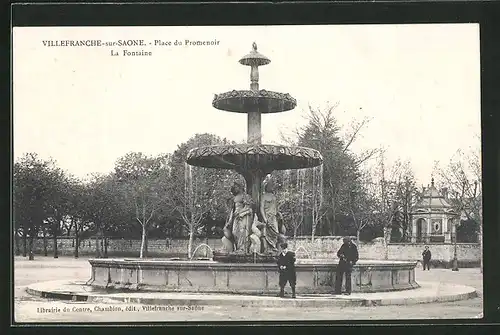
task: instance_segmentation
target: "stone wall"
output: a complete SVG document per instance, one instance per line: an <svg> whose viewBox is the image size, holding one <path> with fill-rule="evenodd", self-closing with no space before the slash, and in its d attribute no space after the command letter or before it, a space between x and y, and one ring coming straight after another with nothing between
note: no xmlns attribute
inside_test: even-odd
<svg viewBox="0 0 500 335"><path fill-rule="evenodd" d="M187 251L188 239L166 239L158 240L152 239L148 241L148 255L151 257L169 256L167 257L187 257ZM116 239L110 238L108 241L107 251L109 256L137 257L139 254L141 240L134 240ZM58 255L74 255L75 245L75 240L71 237L58 237ZM96 254L96 239L86 239L80 241L79 256L92 256ZM193 242L193 251L202 244L208 244L213 250L222 248L221 240L218 238L216 239L195 239ZM38 239L34 244L34 253L40 255L44 254L44 243L43 239ZM196 252L196 256L205 257L207 248L201 246ZM53 239L47 239L47 250L48 254L53 253Z"/></svg>
<svg viewBox="0 0 500 335"><path fill-rule="evenodd" d="M336 258L336 253L342 244L342 237L336 236L324 236L316 238L313 243L310 237L298 237L294 240L288 240L289 249L297 252L297 256L303 258ZM188 239L164 239L160 240L148 240L148 257L186 257ZM391 243L388 247L388 260L403 260L420 261L425 244L413 243ZM138 257L141 240L108 239L108 257ZM457 257L459 261L459 266L480 266L480 245L475 243L457 243ZM432 253L432 265L442 267L449 267L454 255L454 244L447 244L429 243L428 245ZM364 242L357 243L360 256L360 259L375 260L383 260L385 256L385 249L381 237L368 243ZM74 238L61 236L58 240L58 250L60 255L74 255ZM92 256L96 254L96 239L87 239L80 242L79 255L84 256ZM220 238L212 238L208 239L195 239L193 243L193 251L199 246L205 243L209 245L212 250L218 250L222 248L222 244ZM35 244L35 254L42 255L44 252L43 239L38 239ZM206 247L200 247L196 252L195 256L202 257L211 256ZM47 249L49 256L53 251L53 240L47 239Z"/></svg>
<svg viewBox="0 0 500 335"><path fill-rule="evenodd" d="M318 258L331 258L333 253L336 259L336 253L343 243L343 236L323 236L319 238L315 238L314 242L311 241L311 237L297 237L295 240L291 239L288 242L288 247L289 249L297 252L297 256L302 257L307 257L307 255ZM355 241L355 237L350 237L353 238Z"/></svg>
<svg viewBox="0 0 500 335"><path fill-rule="evenodd" d="M421 255L425 245L428 245L432 255L431 265L438 267L450 267L454 256L454 244L431 243L427 244L416 243L390 243L388 246L388 260L400 260L421 261L422 257ZM309 253L312 257L321 258L336 258L336 253L342 243L342 237L335 237L321 237L312 242L310 238L301 237L289 242L290 249L297 250L298 257L304 257ZM476 243L457 243L457 258L459 261L459 266L466 267L479 267L481 254L480 245ZM365 242L357 243L360 259L385 260L385 249L382 237L369 242ZM309 252L303 252L304 249Z"/></svg>

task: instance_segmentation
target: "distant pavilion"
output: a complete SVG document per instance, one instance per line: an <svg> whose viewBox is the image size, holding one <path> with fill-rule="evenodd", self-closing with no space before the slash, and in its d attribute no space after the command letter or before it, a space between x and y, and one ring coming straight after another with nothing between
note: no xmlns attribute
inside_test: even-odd
<svg viewBox="0 0 500 335"><path fill-rule="evenodd" d="M434 179L432 178L430 187L424 190L421 198L412 209L412 230L411 243L452 243L456 235L456 220L460 220L459 216L448 200L447 189L442 189L441 192L437 190L434 184Z"/></svg>

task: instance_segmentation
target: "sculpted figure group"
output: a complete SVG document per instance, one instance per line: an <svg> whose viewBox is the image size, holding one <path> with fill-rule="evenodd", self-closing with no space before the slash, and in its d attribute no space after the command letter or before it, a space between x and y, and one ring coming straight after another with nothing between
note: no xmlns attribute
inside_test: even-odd
<svg viewBox="0 0 500 335"><path fill-rule="evenodd" d="M231 192L233 196L231 207L232 207L224 228L224 236L222 240L226 252L249 253L272 253L277 251L279 242L283 240L285 231L284 225L279 225L278 220L277 201L274 193L275 187L274 182L270 181L265 186L265 193L261 195L261 199L260 204L254 204L250 196L245 193L243 185L239 183L235 182L231 188ZM258 210L263 222L258 219Z"/></svg>

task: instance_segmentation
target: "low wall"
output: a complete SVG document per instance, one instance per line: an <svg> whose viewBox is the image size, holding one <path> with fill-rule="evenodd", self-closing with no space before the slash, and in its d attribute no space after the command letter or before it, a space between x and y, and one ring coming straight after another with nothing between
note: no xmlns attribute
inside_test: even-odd
<svg viewBox="0 0 500 335"><path fill-rule="evenodd" d="M148 255L151 257L169 256L186 257L188 241L187 239L152 239L148 241ZM141 240L134 240L116 239L108 238L107 250L109 256L138 257L141 244ZM57 243L59 255L74 255L75 247L75 241L73 237L59 237ZM90 239L80 240L79 256L94 256L96 253L96 239ZM199 246L206 243L214 250L223 248L220 238L210 239L195 239L193 242L193 251ZM34 253L40 255L44 255L44 242L42 238L35 240L34 247ZM46 244L46 248L49 255L53 253L53 239L47 239ZM199 256L206 256L206 247L200 247L196 253ZM22 241L19 249L22 251Z"/></svg>
<svg viewBox="0 0 500 335"><path fill-rule="evenodd" d="M433 243L426 244L416 243L390 243L388 246L388 260L395 260L421 261L424 248L427 244L432 254L431 266L440 267L451 267L451 263L454 257L454 250L455 246L453 244ZM302 237L289 241L290 249L297 251L299 257L309 254L314 257L321 258L336 258L336 253L342 244L342 237L335 237L321 237L312 242L310 238ZM481 254L480 245L476 243L457 243L457 258L461 267L479 267ZM370 242L361 242L357 243L360 259L385 260L385 247L382 238L378 238ZM309 252L303 252L304 249Z"/></svg>
<svg viewBox="0 0 500 335"><path fill-rule="evenodd" d="M388 260L399 260L420 261L424 246L428 245L432 254L432 265L440 267L450 267L454 254L454 244L431 243L427 244L413 243L389 243L388 248ZM335 236L316 237L313 242L310 237L299 237L288 241L289 249L297 252L297 256L301 258L336 258L336 253L342 244L343 237ZM148 241L148 257L186 257L188 241L187 239L153 239ZM116 257L138 257L141 240L108 239L108 255ZM457 243L457 257L459 261L459 266L464 267L469 266L478 267L480 263L480 245L476 243ZM363 242L357 243L360 256L360 259L383 260L385 256L385 248L382 240L379 238L367 243ZM58 242L58 249L59 255L74 255L75 242L73 237L59 237ZM96 239L85 239L80 242L79 255L84 256L94 256L96 252ZM193 251L202 244L206 243L214 250L222 250L222 243L220 238L211 238L207 239L194 239L193 244ZM34 253L40 255L44 254L43 239L37 239L35 244ZM53 252L53 239L47 239L47 251L49 255ZM196 251L196 256L211 256L206 254L207 248L201 247Z"/></svg>
<svg viewBox="0 0 500 335"><path fill-rule="evenodd" d="M310 237L304 237L300 236L302 237L290 238L288 241L288 248L291 250L296 251L299 257L305 257L309 256L319 258L330 258L334 257L336 260L336 253L343 243L343 236L324 236L315 238L313 242ZM368 259L374 259L369 257L362 257ZM355 241L355 237L350 237L353 238Z"/></svg>

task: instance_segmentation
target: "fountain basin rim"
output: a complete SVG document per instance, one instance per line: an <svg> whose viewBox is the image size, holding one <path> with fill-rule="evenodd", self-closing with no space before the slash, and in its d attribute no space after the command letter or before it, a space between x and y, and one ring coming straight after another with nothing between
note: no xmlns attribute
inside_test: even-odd
<svg viewBox="0 0 500 335"><path fill-rule="evenodd" d="M245 167L258 168L269 171L293 169L312 168L323 164L323 158L320 152L314 149L300 146L290 146L271 144L222 144L197 147L192 149L188 152L186 161L189 165L201 167L238 170Z"/></svg>
<svg viewBox="0 0 500 335"><path fill-rule="evenodd" d="M258 91L248 90L234 90L214 95L212 106L220 110L238 113L248 113L248 107L253 108L258 106L258 111L263 114L283 112L291 110L296 107L297 101L290 94L264 90L264 89Z"/></svg>
<svg viewBox="0 0 500 335"><path fill-rule="evenodd" d="M195 260L153 260L111 259L89 259L89 263L93 266L102 267L137 268L173 267L178 268L199 268L203 267L216 268L228 268L249 269L262 268L275 270L277 265L274 263L224 263L215 261ZM418 261L374 261L364 260L358 262L353 269L359 268L382 269L390 268L405 269L405 268L412 269L416 267ZM328 262L311 260L298 259L296 263L296 268L311 268L330 267L338 265L338 261L334 260Z"/></svg>
<svg viewBox="0 0 500 335"><path fill-rule="evenodd" d="M119 289L124 288L132 290L147 291L220 292L229 293L233 292L276 293L278 289L278 269L276 263L221 263L213 261L186 261L114 259L90 259L92 270L88 285L110 289ZM354 281L364 280L353 287L353 292L375 292L399 290L404 290L419 287L415 280L415 269L418 261L411 261L383 262L365 260L354 266L353 273ZM299 261L296 265L296 272L299 279L296 286L298 294L309 293L331 293L333 289L332 275L337 270L338 262L332 259L325 263L303 263Z"/></svg>

